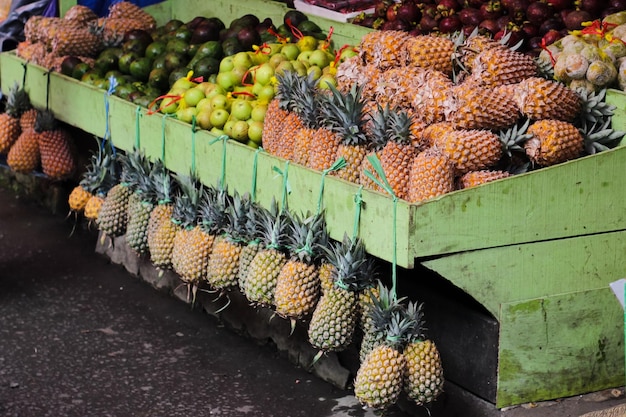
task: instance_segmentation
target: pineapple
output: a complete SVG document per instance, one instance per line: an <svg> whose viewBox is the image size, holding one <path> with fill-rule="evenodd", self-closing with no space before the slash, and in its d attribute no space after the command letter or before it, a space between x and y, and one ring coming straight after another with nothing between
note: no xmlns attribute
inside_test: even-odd
<svg viewBox="0 0 626 417"><path fill-rule="evenodd" d="M6 154L17 140L22 132L20 124L20 118L24 112L28 111L31 107L30 98L23 88L20 88L16 81L10 88L7 97L5 113L0 114L0 154Z"/></svg>
<svg viewBox="0 0 626 417"><path fill-rule="evenodd" d="M290 131L295 132L294 127L286 125L287 119L294 109L295 84L297 80L297 75L295 71L286 71L276 74L276 80L277 84L275 97L269 102L264 121L262 140L264 149L269 153L275 155L283 152L283 154L288 153L288 149L284 149L283 138L284 131ZM295 114L290 118L289 122L297 124Z"/></svg>
<svg viewBox="0 0 626 417"><path fill-rule="evenodd" d="M174 209L172 213L172 221L177 227L173 242L171 258L172 269L179 275L182 281L188 284L197 285L206 275L206 268L208 260L209 248L207 236L200 227L200 213L199 208L204 188L195 175L175 175L179 190L174 201Z"/></svg>
<svg viewBox="0 0 626 417"><path fill-rule="evenodd" d="M210 187L206 189L199 207L201 220L201 229L206 237L208 246L208 256L206 263L203 279L207 281L211 271L210 259L218 237L224 233L224 230L229 221L227 210L232 206L230 197L225 189L217 189Z"/></svg>
<svg viewBox="0 0 626 417"><path fill-rule="evenodd" d="M225 211L226 215L226 221L224 225L223 233L215 238L208 266L208 270L207 279L212 288L219 290L226 290L235 287L238 282L238 271L240 263L240 259L244 246L247 242L251 201L247 195L241 196L235 192L232 198L232 202L227 207Z"/></svg>
<svg viewBox="0 0 626 417"><path fill-rule="evenodd" d="M330 94L324 94L319 96L319 113L318 117L320 124L313 136L313 140L309 144L309 152L307 166L308 167L318 171L323 171L331 167L336 160L337 152L341 139L339 134L334 131L336 128L336 120L339 116L332 118L331 114L340 114L340 108L341 104L338 102L340 94L331 92L336 90L329 90Z"/></svg>
<svg viewBox="0 0 626 417"><path fill-rule="evenodd" d="M117 19L124 18L133 20L143 22L145 29L143 29L149 31L156 28L156 21L154 17L137 5L129 1L120 1L111 5L109 9L108 18Z"/></svg>
<svg viewBox="0 0 626 417"><path fill-rule="evenodd" d="M500 89L476 85L472 82L466 81L452 88L452 95L448 97L444 105L445 120L454 124L456 128L465 129L480 129L499 130L507 128L514 124L520 117L519 109L514 100Z"/></svg>
<svg viewBox="0 0 626 417"><path fill-rule="evenodd" d="M58 29L63 23L64 19L57 17L49 17L38 15L33 15L28 18L24 25L24 32L25 40L33 44L37 44L41 43L44 47L49 46L47 44L50 38L54 36Z"/></svg>
<svg viewBox="0 0 626 417"><path fill-rule="evenodd" d="M82 213L88 201L100 186L107 178L111 165L116 163L110 147L106 147L102 146L100 140L96 138L98 145L98 151L93 153L91 157L90 162L78 185L73 188L68 197L68 203L71 211L77 213Z"/></svg>
<svg viewBox="0 0 626 417"><path fill-rule="evenodd" d="M300 129L295 134L294 139L292 158L293 162L304 166L308 166L310 145L315 140L315 136L319 123L318 119L319 115L320 100L320 94L319 90L309 83L303 83L302 88L295 90L295 99L298 103L299 115L302 125Z"/></svg>
<svg viewBox="0 0 626 417"><path fill-rule="evenodd" d="M138 151L131 154L130 162L134 165L134 172L136 172L133 192L128 203L127 225L125 238L130 248L140 255L148 253L147 230L150 214L155 205L154 196L153 181L154 173L165 169L162 161L158 160L153 163L150 162L143 152Z"/></svg>
<svg viewBox="0 0 626 417"><path fill-rule="evenodd" d="M263 246L257 253L250 264L247 275L243 281L242 290L249 302L265 306L274 305L274 295L277 279L283 266L287 260L286 249L289 218L284 211L278 212L277 205L274 201L270 209L264 209L260 211L258 228Z"/></svg>
<svg viewBox="0 0 626 417"><path fill-rule="evenodd" d="M358 317L358 294L370 286L373 279L371 258L367 257L364 246L361 240L353 241L346 235L341 243L337 242L327 249L326 263L329 277L328 282L324 287L321 297L313 313L308 330L309 342L315 347L323 351L339 351L345 349L352 341Z"/></svg>
<svg viewBox="0 0 626 417"><path fill-rule="evenodd" d="M407 333L407 342L403 354L405 360L404 379L404 390L408 397L421 406L432 402L443 392L444 382L442 362L437 348L434 342L426 338L425 333L423 313L423 304L418 304L414 302L409 302L406 309L406 318L411 321L412 325Z"/></svg>
<svg viewBox="0 0 626 417"><path fill-rule="evenodd" d="M29 173L37 169L40 165L40 151L38 141L37 134L32 128L21 133L15 142L11 147L7 155L7 164L13 171L21 173Z"/></svg>
<svg viewBox="0 0 626 417"><path fill-rule="evenodd" d="M174 208L172 199L176 191L176 185L171 175L168 171L164 171L155 173L154 181L157 204L153 209L150 214L147 233L148 246L150 254L150 258L155 267L162 269L167 269L171 268L171 256L173 247L173 243L177 228L171 220Z"/></svg>
<svg viewBox="0 0 626 417"><path fill-rule="evenodd" d="M119 183L113 186L107 193L99 213L97 220L97 225L102 232L110 236L122 236L126 231L128 208L128 203L131 192L129 185L134 174L132 165L129 162L129 154L118 154L118 161L120 162L122 170Z"/></svg>
<svg viewBox="0 0 626 417"><path fill-rule="evenodd" d="M107 47L120 47L124 40L124 35L131 30L137 30L152 31L151 23L149 22L133 18L124 17L114 18L109 17L107 18L101 18L95 21L89 23L89 28L93 33L98 35L101 39L102 44Z"/></svg>
<svg viewBox="0 0 626 417"><path fill-rule="evenodd" d="M462 189L474 187L483 184L500 179L508 177L512 175L507 171L497 170L477 170L475 171L470 171L459 177L456 184L456 189Z"/></svg>
<svg viewBox="0 0 626 417"><path fill-rule="evenodd" d="M418 67L440 71L448 76L452 76L453 64L452 58L455 48L455 44L450 38L442 36L428 35L411 36L407 41L408 59L408 65L412 65Z"/></svg>
<svg viewBox="0 0 626 417"><path fill-rule="evenodd" d="M478 30L471 34L465 39L460 39L462 42L459 47L458 62L464 72L471 73L473 69L473 61L478 54L489 49L504 49L506 46L494 39L485 35L479 34L478 35Z"/></svg>
<svg viewBox="0 0 626 417"><path fill-rule="evenodd" d="M505 84L510 84L517 83L527 78L537 76L538 72L537 66L532 56L514 51L508 48L491 48L483 51L476 55L472 62L472 72L469 79L481 85L493 87Z"/></svg>
<svg viewBox="0 0 626 417"><path fill-rule="evenodd" d="M449 157L436 147L432 147L418 154L412 161L409 179L409 190L407 196L407 200L412 203L417 203L445 194L454 190L455 185L454 181L455 173L454 164L451 162Z"/></svg>
<svg viewBox="0 0 626 417"><path fill-rule="evenodd" d="M549 80L539 77L530 77L518 83L515 89L514 98L522 114L527 117L534 120L547 119L554 119L572 122L580 114L582 105L580 96L573 90L564 84L553 80Z"/></svg>
<svg viewBox="0 0 626 417"><path fill-rule="evenodd" d="M377 323L376 329L379 336L379 342L366 356L359 368L354 383L355 395L361 404L375 409L383 410L388 408L396 403L403 389L403 380L406 361L402 351L406 341L407 332L412 327L412 321L406 318L402 311L395 311L383 320Z"/></svg>
<svg viewBox="0 0 626 417"><path fill-rule="evenodd" d="M527 133L533 136L524 143L524 148L528 156L533 164L541 166L548 166L556 164L579 157L584 149L584 139L581 133L576 126L568 122L557 120L545 119L532 123L528 129Z"/></svg>
<svg viewBox="0 0 626 417"><path fill-rule="evenodd" d="M248 212L246 216L246 222L243 237L245 246L242 249L239 259L239 263L237 275L237 281L240 288L241 288L246 278L251 262L262 246L258 235L256 226L260 208L252 202L248 206Z"/></svg>
<svg viewBox="0 0 626 417"><path fill-rule="evenodd" d="M103 167L99 174L103 177L98 179L94 185L92 183L93 191L85 206L83 211L85 218L90 221L97 221L102 206L106 196L109 191L114 185L118 183L120 175L120 164L116 153L112 145L108 146L104 144L102 146L104 149Z"/></svg>
<svg viewBox="0 0 626 417"><path fill-rule="evenodd" d="M37 132L37 139L40 152L42 172L53 180L61 180L69 177L76 171L76 163L73 150L72 139L68 130L58 125L53 113L48 110L38 112L34 127L35 132Z"/></svg>
<svg viewBox="0 0 626 417"><path fill-rule="evenodd" d="M97 14L88 7L83 5L75 4L68 9L62 18L67 21L71 21L75 22L79 24L85 24L98 18Z"/></svg>
<svg viewBox="0 0 626 417"><path fill-rule="evenodd" d="M421 135L421 139L426 149L433 146L435 143L435 139L442 136L450 131L454 130L454 124L446 121L442 121L427 125L423 130Z"/></svg>
<svg viewBox="0 0 626 417"><path fill-rule="evenodd" d="M51 41L51 51L56 56L65 56L69 55L94 57L102 50L104 46L102 38L98 32L89 26L71 21L63 21Z"/></svg>
<svg viewBox="0 0 626 417"><path fill-rule="evenodd" d="M415 87L409 90L410 98L410 109L412 109L415 119L419 120L427 124L432 124L443 121L445 118L446 103L452 95L454 90L452 88L454 85L451 79L441 71L433 70L424 70L415 81Z"/></svg>
<svg viewBox="0 0 626 417"><path fill-rule="evenodd" d="M408 191L410 165L416 153L412 143L411 132L411 126L413 122L408 112L396 109L392 109L390 113L388 132L389 138L387 143L380 153L380 163L386 178L396 197L402 199L406 199Z"/></svg>
<svg viewBox="0 0 626 417"><path fill-rule="evenodd" d="M310 314L314 309L319 297L319 283L318 270L321 248L326 246L328 239L323 212L300 219L297 215L292 215L289 224L290 233L288 233L290 258L283 266L277 278L274 298L277 315L292 319L292 325L299 319Z"/></svg>
<svg viewBox="0 0 626 417"><path fill-rule="evenodd" d="M398 66L402 66L407 63L408 55L407 45L411 37L407 32L401 31L389 30L387 31L375 31L369 32L362 37L358 46L359 54L362 61L366 64L374 64L379 70L384 70Z"/></svg>
<svg viewBox="0 0 626 417"><path fill-rule="evenodd" d="M499 136L492 132L487 130L471 129L455 129L435 139L435 146L445 154L453 164L457 174L463 174L469 171L488 168L493 166L499 161L502 154L502 149Z"/></svg>
<svg viewBox="0 0 626 417"><path fill-rule="evenodd" d="M365 128L370 142L370 151L362 161L360 167L359 183L365 188L374 190L378 189L378 185L368 176L364 173L369 171L376 179L380 180L369 159L375 156L380 160L380 152L383 150L389 139L388 130L391 109L388 105L383 106L377 103L377 109L371 114L369 119Z"/></svg>

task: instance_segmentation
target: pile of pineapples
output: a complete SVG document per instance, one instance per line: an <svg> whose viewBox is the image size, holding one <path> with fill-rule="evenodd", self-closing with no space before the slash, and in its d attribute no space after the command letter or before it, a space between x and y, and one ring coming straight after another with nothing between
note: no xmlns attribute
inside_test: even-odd
<svg viewBox="0 0 626 417"><path fill-rule="evenodd" d="M289 74L280 77L277 93L266 114L263 136L264 148L271 153L319 171L329 169L335 161L343 157L347 163L345 168L333 174L368 188L381 190L384 183L371 163L377 159L396 197L417 203L457 189L469 187L529 170L553 165L617 145L625 133L610 130L610 118L614 108L603 102L604 92L574 90L553 79L551 72L532 57L518 52L502 43L476 33L468 37L427 35L415 36L395 31L374 31L364 36L358 47L360 54L347 60L338 67L336 76L338 87L320 91L312 79Z"/></svg>
<svg viewBox="0 0 626 417"><path fill-rule="evenodd" d="M4 113L0 114L0 155L5 155L8 166L15 172L28 174L40 170L49 178L53 180L65 180L72 176L76 169L76 156L70 131L59 124L51 111L47 110L37 110L31 104L29 96L25 90L15 83L8 92Z"/></svg>
<svg viewBox="0 0 626 417"><path fill-rule="evenodd" d="M139 150L123 153L116 150L109 140L101 141L80 183L69 195L70 208L96 224L103 236L122 237L138 256L146 256L157 269L175 271L195 299L198 288L219 293L227 306L229 291L240 291L253 306L268 308L291 323L292 331L298 322L307 327L310 344L322 353L347 349L355 341L362 340L360 352L362 363L355 381L356 395L365 405L382 409L394 404L403 388L409 397L422 405L434 401L441 392L444 383L441 361L436 346L424 336L422 311L416 304L406 304L379 281L373 258L368 255L360 239L346 237L340 242L329 240L323 212L298 214L279 208L277 203L266 209L253 202L248 194L231 193L220 187L203 185L194 175L171 174L160 160L152 161Z"/></svg>
<svg viewBox="0 0 626 417"><path fill-rule="evenodd" d="M156 26L155 18L138 6L128 1L120 1L112 5L107 16L100 19L88 6L75 5L70 8L63 17L48 17L36 15L30 17L26 22L24 28L25 41L19 43L16 52L18 56L30 62L52 70L59 71L63 60L69 56L79 57L83 62L93 63L95 58L104 48L118 46L127 32L134 29L153 30Z"/></svg>

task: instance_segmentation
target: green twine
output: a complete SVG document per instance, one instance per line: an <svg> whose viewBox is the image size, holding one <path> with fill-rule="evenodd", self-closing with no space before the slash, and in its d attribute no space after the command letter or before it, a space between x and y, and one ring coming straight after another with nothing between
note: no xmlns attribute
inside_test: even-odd
<svg viewBox="0 0 626 417"><path fill-rule="evenodd" d="M354 221L352 241L354 241L357 239L360 223L360 218L363 201L362 197L363 185L361 185L358 190L354 197L355 207L355 216Z"/></svg>
<svg viewBox="0 0 626 417"><path fill-rule="evenodd" d="M380 179L376 178L371 171L367 170L366 169L365 174L388 193L393 197L393 220L392 231L393 249L392 272L392 294L396 297L397 263L397 205L398 199L393 190L386 177L380 161L375 154L367 157L375 171L379 175Z"/></svg>
<svg viewBox="0 0 626 417"><path fill-rule="evenodd" d="M105 131L102 144L103 146L108 141L112 149L114 156L115 154L115 148L112 143L110 129L110 97L113 93L118 85L115 77L111 76L109 79L109 85L106 92L104 94L105 120Z"/></svg>
<svg viewBox="0 0 626 417"><path fill-rule="evenodd" d="M165 132L166 120L168 117L172 117L175 115L172 113L167 113L162 116L161 130L161 155L160 160L164 162L165 162L165 147L166 137Z"/></svg>
<svg viewBox="0 0 626 417"><path fill-rule="evenodd" d="M140 119L142 115L141 112L141 107L137 105L136 109L135 120L135 147L136 149L140 149Z"/></svg>
<svg viewBox="0 0 626 417"><path fill-rule="evenodd" d="M222 164L221 169L219 189L223 191L225 184L226 162L226 147L227 147L226 143L229 139L229 135L221 135L216 138L210 141L209 144L213 144L221 140L223 145L222 148Z"/></svg>
<svg viewBox="0 0 626 417"><path fill-rule="evenodd" d="M196 173L196 120L195 116L192 117L191 132L192 132L191 139L191 173L194 174Z"/></svg>
<svg viewBox="0 0 626 417"><path fill-rule="evenodd" d="M46 110L49 110L50 89L51 80L51 77L52 69L45 74L47 76L46 93Z"/></svg>
<svg viewBox="0 0 626 417"><path fill-rule="evenodd" d="M20 65L22 65L24 69L22 83L22 88L25 89L25 88L28 66L26 62L24 62Z"/></svg>
<svg viewBox="0 0 626 417"><path fill-rule="evenodd" d="M291 188L289 184L288 177L288 170L290 161L286 161L285 164L284 170L280 170L278 167L274 166L272 167L273 171L277 172L281 176L283 177L282 204L282 211L286 210L287 202L287 195L291 193Z"/></svg>
<svg viewBox="0 0 626 417"><path fill-rule="evenodd" d="M258 164L258 156L260 152L264 151L264 149L260 147L258 148L257 148L254 155L252 173L252 177L251 192L250 197L252 202L256 201L257 176Z"/></svg>
<svg viewBox="0 0 626 417"><path fill-rule="evenodd" d="M337 160L328 168L322 171L320 189L317 206L317 213L319 214L322 210L323 195L325 184L325 179L326 175L332 172L340 170L344 168L347 164L345 159L346 158L342 157Z"/></svg>

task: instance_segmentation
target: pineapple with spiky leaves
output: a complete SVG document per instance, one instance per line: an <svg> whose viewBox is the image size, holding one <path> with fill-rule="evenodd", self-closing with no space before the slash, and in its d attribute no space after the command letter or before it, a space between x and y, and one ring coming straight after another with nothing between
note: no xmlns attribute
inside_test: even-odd
<svg viewBox="0 0 626 417"><path fill-rule="evenodd" d="M350 101L349 98L350 93L345 94L341 93L333 86L328 89L328 94L321 95L319 105L320 109L319 118L320 126L315 133L314 138L309 147L308 167L318 171L323 171L331 167L337 159L337 152L343 137L351 135L352 124L349 121L358 119L359 115L345 106ZM352 92L358 88L354 86Z"/></svg>
<svg viewBox="0 0 626 417"><path fill-rule="evenodd" d="M55 181L70 177L76 170L76 162L72 146L72 139L68 130L59 125L53 113L48 110L43 110L38 112L34 127L37 137L38 145L40 152L41 164L42 172Z"/></svg>
<svg viewBox="0 0 626 417"><path fill-rule="evenodd" d="M296 71L284 71L275 75L277 85L275 97L269 102L266 112L263 129L263 147L269 153L275 155L284 156L294 151L286 148L287 144L283 141L287 132L294 134L301 125L299 119L294 111L295 107L294 100L298 78Z"/></svg>
<svg viewBox="0 0 626 417"><path fill-rule="evenodd" d="M372 258L367 257L364 246L361 240L357 239L353 241L346 234L342 242L335 242L326 252L326 262L329 276L321 297L313 313L308 330L309 342L315 347L323 351L339 351L344 349L352 342L358 318L358 294L371 286L374 278Z"/></svg>
<svg viewBox="0 0 626 417"><path fill-rule="evenodd" d="M380 164L387 180L396 197L402 199L406 199L409 185L409 179L410 165L416 154L416 150L412 143L411 126L413 121L408 112L398 109L392 109L390 113L388 132L389 139L385 146L380 153Z"/></svg>
<svg viewBox="0 0 626 417"><path fill-rule="evenodd" d="M433 402L443 391L444 385L443 368L439 352L434 342L425 336L425 321L423 315L423 304L409 302L405 311L406 317L413 323L407 333L407 343L404 349L403 355L406 362L404 372L404 390L408 396L419 405L424 405Z"/></svg>
<svg viewBox="0 0 626 417"><path fill-rule="evenodd" d="M174 207L173 202L173 198L176 192L176 184L171 174L166 170L160 172L156 172L153 177L155 196L157 204L151 211L148 226L147 235L150 258L154 266L160 269L171 269L171 258L174 240L177 228L175 224L171 221Z"/></svg>
<svg viewBox="0 0 626 417"><path fill-rule="evenodd" d="M97 14L90 8L86 6L78 4L75 4L68 9L64 14L63 19L67 21L71 21L75 22L79 24L85 24L98 18Z"/></svg>
<svg viewBox="0 0 626 417"><path fill-rule="evenodd" d="M388 105L383 106L377 103L377 109L370 116L366 125L366 129L369 139L371 149L363 159L360 166L359 182L365 188L375 190L379 187L372 178L364 173L369 172L378 180L380 180L369 159L375 156L380 160L380 153L386 145L389 139L388 131L389 127L389 122L391 110Z"/></svg>
<svg viewBox="0 0 626 417"><path fill-rule="evenodd" d="M290 318L292 322L310 314L313 310L319 298L319 283L318 270L321 248L327 246L328 239L323 212L301 218L296 215L292 215L289 224L290 233L288 233L290 258L283 266L277 278L274 296L276 312L282 317Z"/></svg>
<svg viewBox="0 0 626 417"><path fill-rule="evenodd" d="M227 190L223 188L217 189L213 187L208 187L203 197L200 207L201 229L208 240L209 250L204 275L204 281L208 281L208 277L212 274L212 266L210 262L218 237L223 235L224 231L227 227L229 220L228 210L233 204L231 198L228 194Z"/></svg>
<svg viewBox="0 0 626 417"><path fill-rule="evenodd" d="M545 119L532 123L526 132L532 136L524 143L524 148L531 162L536 165L541 166L551 166L580 156L584 149L584 139L581 133L577 127L571 123L559 120Z"/></svg>
<svg viewBox="0 0 626 417"><path fill-rule="evenodd" d="M406 361L402 352L406 341L407 333L412 325L412 320L408 319L402 310L397 310L388 314L380 314L384 319L376 322L377 344L365 357L358 370L354 383L355 396L365 406L381 410L386 409L396 403L403 389L403 380Z"/></svg>
<svg viewBox="0 0 626 417"><path fill-rule="evenodd" d="M245 245L247 241L249 223L250 207L252 203L247 195L241 196L235 192L230 203L226 209L226 221L224 225L223 233L216 237L211 254L208 266L207 280L211 287L217 290L227 290L236 286L238 282L238 272L240 264L240 258Z"/></svg>
<svg viewBox="0 0 626 417"><path fill-rule="evenodd" d="M40 152L37 134L32 128L25 131L22 131L15 142L8 151L7 158L7 164L13 171L21 173L30 173L36 170L40 165Z"/></svg>
<svg viewBox="0 0 626 417"><path fill-rule="evenodd" d="M407 32L391 30L373 31L366 34L362 37L358 46L359 54L362 61L367 64L373 64L379 69L384 70L395 67L405 65L408 59L408 55L407 45L411 37Z"/></svg>
<svg viewBox="0 0 626 417"><path fill-rule="evenodd" d="M501 170L477 170L475 171L470 171L464 174L458 178L455 185L456 189L464 189L473 187L504 178L508 178L512 175L510 172Z"/></svg>
<svg viewBox="0 0 626 417"><path fill-rule="evenodd" d="M101 147L103 152L104 157L101 159L102 163L102 168L95 169L92 183L85 185L86 189L92 190L91 194L84 207L83 214L87 220L97 222L101 209L107 194L119 181L121 173L121 165L114 147L109 140L108 147L106 142L102 143ZM79 184L82 188L83 183Z"/></svg>
<svg viewBox="0 0 626 417"><path fill-rule="evenodd" d="M242 237L244 244L239 259L239 264L237 274L237 281L240 288L242 288L242 286L245 281L251 263L255 256L262 247L257 229L257 222L259 215L260 207L251 201L249 205L247 205L248 212L246 215L246 221Z"/></svg>
<svg viewBox="0 0 626 417"><path fill-rule="evenodd" d="M493 166L499 161L502 154L502 149L499 136L492 132L487 130L475 129L454 129L435 139L434 146L447 156L454 166L456 174L463 174L469 171L488 168Z"/></svg>
<svg viewBox="0 0 626 417"><path fill-rule="evenodd" d="M572 122L581 112L582 101L579 95L573 90L562 83L553 80L549 80L539 77L531 77L522 81L516 85L514 93L514 99L523 115L533 120L548 119L554 119Z"/></svg>
<svg viewBox="0 0 626 417"><path fill-rule="evenodd" d="M319 111L321 102L320 91L312 84L307 82L301 83L301 87L295 91L295 99L298 103L299 115L302 125L300 129L295 133L294 140L292 158L293 162L307 167L309 160L309 152L311 144L316 140L316 133L319 126Z"/></svg>
<svg viewBox="0 0 626 417"><path fill-rule="evenodd" d="M133 178L135 174L134 168L129 161L130 157L129 154L118 154L118 160L121 166L120 182L115 185L108 191L98 216L97 221L97 225L102 232L110 236L120 236L125 234L128 216L128 202L132 192L129 185L134 182Z"/></svg>
<svg viewBox="0 0 626 417"><path fill-rule="evenodd" d="M10 87L7 97L5 113L0 114L0 154L6 154L18 139L22 131L20 123L21 116L27 111L32 108L29 96L24 89L19 87L17 82Z"/></svg>
<svg viewBox="0 0 626 417"><path fill-rule="evenodd" d="M134 180L133 192L129 198L128 204L127 225L125 239L131 249L140 255L148 253L147 231L150 215L150 213L156 204L153 185L153 176L155 172L166 170L162 160L158 160L152 163L150 161L142 151L136 151L131 154L130 163L134 166L133 170L136 174Z"/></svg>
<svg viewBox="0 0 626 417"><path fill-rule="evenodd" d="M505 84L514 84L530 77L535 77L538 73L537 66L532 56L506 48L491 48L482 51L473 58L472 65L472 72L469 79L481 85L494 87Z"/></svg>
<svg viewBox="0 0 626 417"><path fill-rule="evenodd" d="M172 213L172 221L177 227L173 242L171 258L172 269L177 273L184 283L196 285L206 276L206 268L208 257L208 253L205 234L200 227L200 213L199 208L204 189L203 185L195 175L192 173L188 175L175 175L179 191L174 201L174 209Z"/></svg>
<svg viewBox="0 0 626 417"><path fill-rule="evenodd" d="M287 261L286 247L288 243L287 238L289 223L289 217L284 210L278 211L277 205L274 201L271 207L260 211L258 226L263 246L257 253L250 264L247 275L243 281L242 290L248 300L252 303L264 306L274 306L274 295L278 276L283 266Z"/></svg>
<svg viewBox="0 0 626 417"><path fill-rule="evenodd" d="M407 195L407 200L412 203L418 203L453 191L455 187L455 169L454 165L446 154L436 147L432 147L418 154L412 162L409 177L409 189Z"/></svg>
<svg viewBox="0 0 626 417"><path fill-rule="evenodd" d="M109 171L112 165L116 165L115 157L113 156L111 147L106 147L101 143L100 139L96 137L96 141L98 147L97 151L92 154L90 161L78 185L73 188L68 197L69 210L76 213L82 213L88 201L94 195L101 185L110 175Z"/></svg>
<svg viewBox="0 0 626 417"><path fill-rule="evenodd" d="M66 56L78 56L95 57L104 47L102 37L98 31L88 25L66 20L62 20L50 41L52 55L57 57Z"/></svg>
<svg viewBox="0 0 626 417"><path fill-rule="evenodd" d="M452 56L456 47L453 40L448 37L431 35L419 35L410 37L407 41L408 59L408 64L427 69L433 69L441 72L449 76L452 76L453 64Z"/></svg>

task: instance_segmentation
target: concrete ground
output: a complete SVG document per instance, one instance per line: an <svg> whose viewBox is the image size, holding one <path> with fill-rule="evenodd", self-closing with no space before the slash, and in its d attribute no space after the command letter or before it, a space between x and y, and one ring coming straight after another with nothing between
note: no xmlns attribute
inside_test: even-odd
<svg viewBox="0 0 626 417"><path fill-rule="evenodd" d="M0 186L0 416L15 417L74 416L289 416L374 416L373 412L362 408L349 390L339 389L296 366L269 344L261 345L230 330L213 317L155 289L95 252L97 234L79 225L74 231L72 221ZM432 409L432 417L464 416L549 417L574 417L593 411L599 411L624 402L623 390L612 390L561 400L497 410L487 404L470 409L465 405L471 403L457 387L449 386L440 404ZM385 416L396 417L430 415L425 409L414 410L401 407L390 410Z"/></svg>

